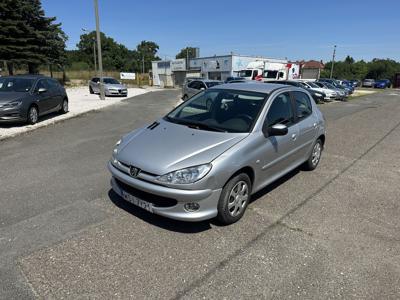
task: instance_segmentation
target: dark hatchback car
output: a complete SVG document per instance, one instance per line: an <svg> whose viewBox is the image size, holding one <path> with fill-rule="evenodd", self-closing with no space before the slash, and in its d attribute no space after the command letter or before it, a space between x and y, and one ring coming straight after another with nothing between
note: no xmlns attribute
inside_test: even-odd
<svg viewBox="0 0 400 300"><path fill-rule="evenodd" d="M12 76L0 77L0 122L26 122L30 124L34 124L38 122L39 117L53 112L68 113L68 98L65 89L61 86L57 80L40 75L19 75L17 76Z"/></svg>
<svg viewBox="0 0 400 300"><path fill-rule="evenodd" d="M279 80L275 81L268 81L267 83L283 84L288 85L294 86L300 88L307 90L311 95L316 103L323 103L326 96L324 93L315 91L311 89L308 88L299 81L282 80Z"/></svg>

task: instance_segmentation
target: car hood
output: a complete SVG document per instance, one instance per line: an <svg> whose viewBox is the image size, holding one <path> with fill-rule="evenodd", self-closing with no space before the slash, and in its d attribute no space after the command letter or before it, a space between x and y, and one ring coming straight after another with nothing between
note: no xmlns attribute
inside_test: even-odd
<svg viewBox="0 0 400 300"><path fill-rule="evenodd" d="M105 84L105 87L108 88L122 89L126 89L126 86L122 84Z"/></svg>
<svg viewBox="0 0 400 300"><path fill-rule="evenodd" d="M146 172L158 175L162 175L172 171L188 167L209 163L231 147L246 137L249 133L229 133L209 131L190 128L183 125L171 123L163 120L159 120L159 125L155 126L144 127L133 132L124 137L117 155L117 159L125 164L132 165L141 169Z"/></svg>
<svg viewBox="0 0 400 300"><path fill-rule="evenodd" d="M0 104L2 104L14 101L19 100L25 97L26 95L25 93L15 92L0 92Z"/></svg>

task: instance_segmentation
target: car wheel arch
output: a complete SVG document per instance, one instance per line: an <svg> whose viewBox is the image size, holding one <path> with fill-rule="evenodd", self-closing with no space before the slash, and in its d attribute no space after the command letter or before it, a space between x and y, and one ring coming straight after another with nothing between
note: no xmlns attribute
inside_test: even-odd
<svg viewBox="0 0 400 300"><path fill-rule="evenodd" d="M249 176L252 186L253 186L255 178L255 173L252 167L248 166L246 166L241 168L232 174L225 183L224 186L234 177L242 173L243 173Z"/></svg>

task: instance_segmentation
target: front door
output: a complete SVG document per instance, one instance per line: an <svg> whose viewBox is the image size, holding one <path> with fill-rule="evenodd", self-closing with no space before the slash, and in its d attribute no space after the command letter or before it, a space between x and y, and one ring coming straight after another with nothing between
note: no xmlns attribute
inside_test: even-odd
<svg viewBox="0 0 400 300"><path fill-rule="evenodd" d="M295 124L291 98L289 92L283 92L274 98L268 110L265 121L267 128L277 124L285 124L288 128L288 133L283 136L271 136L267 137L263 146L262 145L263 158L261 164L262 171L259 173L262 174L263 185L271 182L286 173L290 169L291 169L296 159L296 152L295 145L299 132L299 128L297 124Z"/></svg>
<svg viewBox="0 0 400 300"><path fill-rule="evenodd" d="M305 161L309 155L317 134L318 130L318 126L316 117L313 113L312 107L311 100L307 94L303 92L297 91L293 91L292 95L295 105L295 118L299 127L299 134L296 147L298 148L299 156L299 161Z"/></svg>
<svg viewBox="0 0 400 300"><path fill-rule="evenodd" d="M38 106L39 110L39 115L43 115L51 109L52 103L51 105L52 95L51 90L50 90L46 79L40 79L37 84L35 89L36 99L37 97L36 102ZM43 92L39 92L40 88L45 90Z"/></svg>

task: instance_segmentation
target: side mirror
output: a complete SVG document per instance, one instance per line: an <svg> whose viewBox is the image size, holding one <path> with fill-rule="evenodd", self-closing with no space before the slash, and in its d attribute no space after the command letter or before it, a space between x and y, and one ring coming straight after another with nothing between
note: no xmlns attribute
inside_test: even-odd
<svg viewBox="0 0 400 300"><path fill-rule="evenodd" d="M270 127L266 127L266 124L263 128L264 135L267 137L270 136L283 136L287 134L288 133L288 129L286 125L282 124L276 124Z"/></svg>
<svg viewBox="0 0 400 300"><path fill-rule="evenodd" d="M37 94L41 94L46 92L48 90L45 88L39 88L37 92L39 93Z"/></svg>

